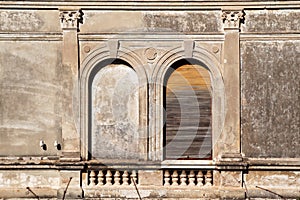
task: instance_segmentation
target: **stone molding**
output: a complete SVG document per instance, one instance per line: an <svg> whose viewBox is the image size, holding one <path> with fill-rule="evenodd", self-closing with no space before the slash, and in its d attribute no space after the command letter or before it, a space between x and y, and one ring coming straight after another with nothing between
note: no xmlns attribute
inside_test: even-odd
<svg viewBox="0 0 300 200"><path fill-rule="evenodd" d="M201 9L205 10L214 9L219 9L225 6L230 7L241 6L245 8L254 8L265 9L266 7L271 9L286 8L300 8L299 1L291 0L282 1L258 0L251 0L251 4L249 1L234 1L214 0L204 1L200 0L194 1L188 3L184 1L180 0L162 1L154 1L146 0L137 2L133 0L126 0L128 1L121 0L117 2L105 0L101 1L76 0L55 1L51 0L41 1L15 1L5 1L1 0L0 8L7 7L24 9L24 7L29 8L35 9L40 8L44 9L47 8L54 9L58 7L65 7L72 6L83 7L86 9L102 9L104 8L108 10L113 9L120 9L120 8L128 10L184 10L193 10Z"/></svg>
<svg viewBox="0 0 300 200"><path fill-rule="evenodd" d="M79 28L79 22L83 21L82 20L82 14L80 10L61 10L59 14L60 22L61 22L61 26L63 30L78 30Z"/></svg>
<svg viewBox="0 0 300 200"><path fill-rule="evenodd" d="M223 21L224 29L224 30L229 29L240 29L240 25L242 21L243 23L244 17L245 14L244 14L243 10L224 10L222 11L222 15L221 17Z"/></svg>

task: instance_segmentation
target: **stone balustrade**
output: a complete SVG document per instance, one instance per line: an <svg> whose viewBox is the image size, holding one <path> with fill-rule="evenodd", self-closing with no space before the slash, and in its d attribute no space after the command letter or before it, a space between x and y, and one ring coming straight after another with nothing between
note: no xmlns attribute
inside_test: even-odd
<svg viewBox="0 0 300 200"><path fill-rule="evenodd" d="M139 171L130 169L131 170L101 169L95 170L88 170L86 174L87 175L84 184L87 187L116 186L134 186L134 183L139 186ZM210 170L201 170L197 169L193 170L187 169L189 170L181 169L165 169L162 173L162 186L167 186L174 187L172 186L184 187L188 187L192 186L196 187L207 186L213 186L213 172Z"/></svg>
<svg viewBox="0 0 300 200"><path fill-rule="evenodd" d="M179 169L181 170L164 170L163 182L164 186L212 186L213 184L213 175L212 171L208 170L207 171L203 170L185 170Z"/></svg>
<svg viewBox="0 0 300 200"><path fill-rule="evenodd" d="M136 170L123 170L125 171L119 170L112 170L108 169L106 170L89 170L88 173L87 186L91 187L96 186L126 186L131 185L138 184L138 174Z"/></svg>

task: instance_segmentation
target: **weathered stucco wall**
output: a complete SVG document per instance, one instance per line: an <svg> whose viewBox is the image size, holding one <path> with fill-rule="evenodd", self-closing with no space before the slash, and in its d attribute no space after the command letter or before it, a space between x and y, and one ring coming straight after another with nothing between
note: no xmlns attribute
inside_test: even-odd
<svg viewBox="0 0 300 200"><path fill-rule="evenodd" d="M221 25L222 21L219 17L220 13L216 11L209 11L187 12L180 11L174 12L163 12L155 11L151 12L147 11L134 11L136 12L128 11L106 11L104 12L84 10L84 16L85 20L81 27L81 33L92 32L98 32L102 33L115 32L142 32L144 31L185 33L206 32L221 32Z"/></svg>
<svg viewBox="0 0 300 200"><path fill-rule="evenodd" d="M245 181L247 185L247 187L254 187L259 186L271 188L295 187L300 185L300 172L298 171L252 171L245 175Z"/></svg>
<svg viewBox="0 0 300 200"><path fill-rule="evenodd" d="M263 10L245 10L245 22L242 26L242 32L247 33L284 33L282 32L298 33L300 29L299 16L300 18L300 11L298 10L285 9L283 10L269 10L265 9Z"/></svg>
<svg viewBox="0 0 300 200"><path fill-rule="evenodd" d="M59 141L61 132L61 91L62 87L61 82L61 46L60 42L34 41L26 42L22 41L16 42L6 42L2 41L0 52L0 87L1 91L0 96L0 108L1 112L0 119L0 155L19 156L56 155L58 150L53 145L55 140ZM42 150L39 143L42 139L48 144L47 151Z"/></svg>
<svg viewBox="0 0 300 200"><path fill-rule="evenodd" d="M21 10L15 9L13 10L7 9L3 10L0 10L0 32L61 32L60 24L58 19L59 13L57 10Z"/></svg>
<svg viewBox="0 0 300 200"><path fill-rule="evenodd" d="M59 171L52 171L50 170L46 172L48 173L42 173L38 171L26 170L15 170L13 174L10 170L5 170L0 172L0 189L9 187L10 188L21 188L25 189L27 187L43 187L54 188L58 189L60 185Z"/></svg>
<svg viewBox="0 0 300 200"><path fill-rule="evenodd" d="M299 66L300 64L300 42L298 41L245 41L241 42L242 60L241 76L242 82L242 139L242 152L249 157L262 157L293 158L300 157L300 145L299 141L300 135L299 124L300 118L299 114L300 106L300 84L299 80L300 70Z"/></svg>
<svg viewBox="0 0 300 200"><path fill-rule="evenodd" d="M61 30L59 20L59 12L56 10L34 10L4 9L0 11L0 27L1 39L0 43L1 47L0 52L0 126L0 156L41 156L58 155L58 150L54 145L54 141L61 142L62 89L62 61L61 57L62 47L62 43L59 38L59 33ZM40 146L40 140L42 140L48 145L44 151Z"/></svg>

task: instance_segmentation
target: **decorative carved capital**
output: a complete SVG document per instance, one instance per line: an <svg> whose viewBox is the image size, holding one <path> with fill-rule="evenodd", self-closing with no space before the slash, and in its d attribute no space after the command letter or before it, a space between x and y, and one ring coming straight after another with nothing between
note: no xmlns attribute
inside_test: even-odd
<svg viewBox="0 0 300 200"><path fill-rule="evenodd" d="M222 18L224 25L224 29L238 29L240 28L240 24L244 19L244 14L243 10L223 10L222 13Z"/></svg>
<svg viewBox="0 0 300 200"><path fill-rule="evenodd" d="M78 10L73 10L69 11L67 10L64 10L60 11L60 16L59 14L62 29L64 30L68 30L73 29L77 30L79 25L79 21L80 23L82 19L82 13Z"/></svg>

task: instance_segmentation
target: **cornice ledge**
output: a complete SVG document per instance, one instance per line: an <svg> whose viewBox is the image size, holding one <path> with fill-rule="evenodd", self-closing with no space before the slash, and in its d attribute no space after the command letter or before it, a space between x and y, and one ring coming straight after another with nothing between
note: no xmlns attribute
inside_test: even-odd
<svg viewBox="0 0 300 200"><path fill-rule="evenodd" d="M189 2L179 0L159 1L148 0L140 1L129 0L125 1L112 1L104 0L100 1L92 0L93 1L85 0L73 0L65 1L61 0L51 1L50 0L44 1L29 0L25 1L10 1L0 0L0 8L18 8L23 9L27 8L42 9L58 9L61 7L78 7L84 9L111 10L109 9L118 10L120 9L125 10L181 10L212 9L216 9L218 10L225 6L230 7L241 6L248 9L255 8L259 8L263 9L267 8L274 8L278 9L281 8L285 8L300 9L300 2L295 0L285 1L277 1L271 0L266 1L252 0L242 1L234 0L236 1L222 0L212 0L208 1L200 0Z"/></svg>

